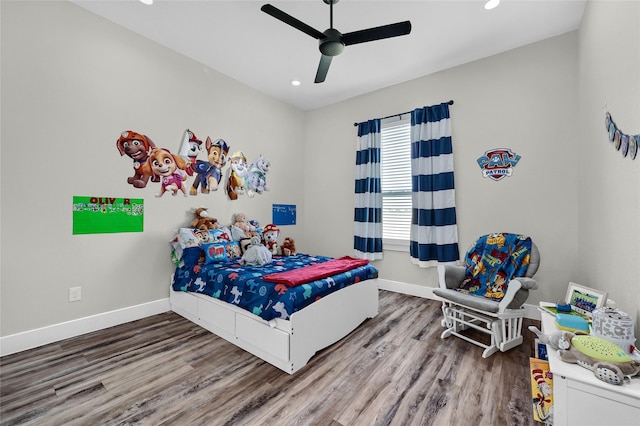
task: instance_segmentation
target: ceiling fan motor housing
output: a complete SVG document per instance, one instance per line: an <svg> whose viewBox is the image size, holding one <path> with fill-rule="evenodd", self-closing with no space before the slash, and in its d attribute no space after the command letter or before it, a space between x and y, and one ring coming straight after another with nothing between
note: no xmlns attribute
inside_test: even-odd
<svg viewBox="0 0 640 426"><path fill-rule="evenodd" d="M319 40L319 48L322 54L329 56L336 56L343 52L345 45L342 40L342 34L336 29L331 28L324 31L325 38Z"/></svg>

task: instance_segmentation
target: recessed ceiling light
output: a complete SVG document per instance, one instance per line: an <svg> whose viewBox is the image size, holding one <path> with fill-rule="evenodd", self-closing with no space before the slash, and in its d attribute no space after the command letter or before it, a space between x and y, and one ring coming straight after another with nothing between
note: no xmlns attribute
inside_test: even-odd
<svg viewBox="0 0 640 426"><path fill-rule="evenodd" d="M152 5L154 0L141 0L139 1L146 5Z"/></svg>
<svg viewBox="0 0 640 426"><path fill-rule="evenodd" d="M500 0L490 0L485 4L484 8L488 10L494 9L495 8L500 4Z"/></svg>
<svg viewBox="0 0 640 426"><path fill-rule="evenodd" d="M302 83L300 81L296 80L292 80L291 83L294 86L298 86Z"/></svg>

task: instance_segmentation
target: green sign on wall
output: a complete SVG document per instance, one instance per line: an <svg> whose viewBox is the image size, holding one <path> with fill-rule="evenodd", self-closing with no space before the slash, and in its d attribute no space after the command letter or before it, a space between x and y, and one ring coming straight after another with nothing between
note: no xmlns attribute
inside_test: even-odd
<svg viewBox="0 0 640 426"><path fill-rule="evenodd" d="M124 232L142 232L144 219L144 199L74 196L73 199L73 234L117 233Z"/></svg>

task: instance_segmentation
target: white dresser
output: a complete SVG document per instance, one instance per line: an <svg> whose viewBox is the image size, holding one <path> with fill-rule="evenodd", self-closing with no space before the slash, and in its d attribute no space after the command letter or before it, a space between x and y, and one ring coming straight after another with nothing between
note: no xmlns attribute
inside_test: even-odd
<svg viewBox="0 0 640 426"><path fill-rule="evenodd" d="M562 361L552 349L548 347L548 354L550 369L553 374L553 426L586 426L590 425L599 426L621 426L625 425L640 426L640 377L636 376L630 382L626 381L622 386L608 384L596 378L592 372L580 366ZM553 315L541 312L542 328L545 333L556 329Z"/></svg>

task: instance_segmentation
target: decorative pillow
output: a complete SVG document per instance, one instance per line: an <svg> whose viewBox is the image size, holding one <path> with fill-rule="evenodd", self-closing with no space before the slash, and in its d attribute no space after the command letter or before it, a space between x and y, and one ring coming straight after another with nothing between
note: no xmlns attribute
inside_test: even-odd
<svg viewBox="0 0 640 426"><path fill-rule="evenodd" d="M231 237L228 232L227 229L215 229L213 230L209 230L209 234L212 239L214 242L219 241L232 241Z"/></svg>
<svg viewBox="0 0 640 426"><path fill-rule="evenodd" d="M228 230L222 229L205 230L189 228L179 228L170 243L173 249L172 252L172 256L174 263L179 264L182 262L184 254L184 250L188 248L195 247L203 248L206 244L231 242L231 238Z"/></svg>
<svg viewBox="0 0 640 426"><path fill-rule="evenodd" d="M201 256L202 251L200 247L196 246L197 247L188 247L183 250L182 261L184 265L188 268L190 268L198 264Z"/></svg>
<svg viewBox="0 0 640 426"><path fill-rule="evenodd" d="M232 261L238 260L242 255L241 249L238 241L232 241L234 242L229 242L225 243L225 246L227 254L228 259Z"/></svg>
<svg viewBox="0 0 640 426"><path fill-rule="evenodd" d="M230 242L221 241L214 243L206 243L201 246L205 256L204 263L234 261L240 258L242 256L239 241Z"/></svg>
<svg viewBox="0 0 640 426"><path fill-rule="evenodd" d="M458 291L499 301L504 297L509 281L515 277L524 276L529 265L531 246L531 239L526 236L508 233L496 233L480 237L466 254L465 259L466 275L462 285Z"/></svg>
<svg viewBox="0 0 640 426"><path fill-rule="evenodd" d="M228 259L226 247L226 243L205 243L202 247L205 257L204 263L208 263L220 261L227 261Z"/></svg>

